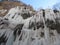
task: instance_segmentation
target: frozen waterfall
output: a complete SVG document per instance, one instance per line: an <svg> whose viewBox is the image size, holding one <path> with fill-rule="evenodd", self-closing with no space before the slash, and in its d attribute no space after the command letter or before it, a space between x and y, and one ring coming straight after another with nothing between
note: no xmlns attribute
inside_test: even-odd
<svg viewBox="0 0 60 45"><path fill-rule="evenodd" d="M6 15L6 16L0 18L0 45L60 45L60 11L49 9L44 9L46 10L42 9L40 10L34 15L33 16L30 12L30 10L25 9L21 7L17 7L10 9L10 10Z"/></svg>

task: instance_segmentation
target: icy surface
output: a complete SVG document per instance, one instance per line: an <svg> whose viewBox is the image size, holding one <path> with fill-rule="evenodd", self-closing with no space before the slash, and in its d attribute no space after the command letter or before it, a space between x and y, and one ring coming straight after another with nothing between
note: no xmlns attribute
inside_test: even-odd
<svg viewBox="0 0 60 45"><path fill-rule="evenodd" d="M2 18L1 16L0 21L0 45L60 45L60 12L54 12L54 10L50 9L46 9L44 10L42 9L38 11L35 15L30 14L31 11L27 9L25 9L21 7L17 7L10 9L11 10L7 13L9 14L5 14L7 15ZM27 14L29 15L31 15L27 17ZM24 18L22 17L25 16ZM28 13L29 11L29 14Z"/></svg>

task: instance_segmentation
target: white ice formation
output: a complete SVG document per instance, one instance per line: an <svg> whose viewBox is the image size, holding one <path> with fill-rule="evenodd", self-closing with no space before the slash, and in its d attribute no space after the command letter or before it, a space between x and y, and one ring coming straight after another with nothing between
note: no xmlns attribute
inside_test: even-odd
<svg viewBox="0 0 60 45"><path fill-rule="evenodd" d="M30 12L33 12L28 9L26 9L22 7L16 7L9 10L11 11L7 12L9 13L5 15L7 16L2 17L4 18L0 17L0 45L60 45L60 11L56 10L48 9L44 9L46 10L42 9L40 10L34 15Z"/></svg>

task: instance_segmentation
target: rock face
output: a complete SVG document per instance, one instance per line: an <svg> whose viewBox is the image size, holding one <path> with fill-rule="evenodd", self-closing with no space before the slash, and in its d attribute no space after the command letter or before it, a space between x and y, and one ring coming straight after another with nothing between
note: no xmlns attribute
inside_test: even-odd
<svg viewBox="0 0 60 45"><path fill-rule="evenodd" d="M60 45L60 11L49 9L47 9L43 10L45 9L40 9L34 16L31 11L31 10L28 9L23 7L17 7L10 9L8 13L3 17L0 17L0 45Z"/></svg>
<svg viewBox="0 0 60 45"><path fill-rule="evenodd" d="M0 10L4 10L2 11L8 10L6 12L2 14L0 12L0 16L2 16L2 17L6 15L10 9L18 6L30 9L32 11L34 11L33 7L29 5L27 5L24 3L20 1L14 0L2 0L0 3Z"/></svg>

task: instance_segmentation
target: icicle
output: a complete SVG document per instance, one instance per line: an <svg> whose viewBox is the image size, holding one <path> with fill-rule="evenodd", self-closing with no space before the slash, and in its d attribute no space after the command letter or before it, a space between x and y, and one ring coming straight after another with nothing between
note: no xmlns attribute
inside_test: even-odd
<svg viewBox="0 0 60 45"><path fill-rule="evenodd" d="M14 36L12 31L7 41L6 45L13 45L14 40Z"/></svg>

